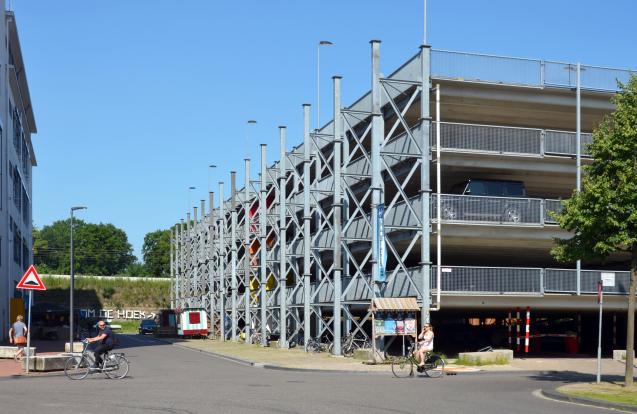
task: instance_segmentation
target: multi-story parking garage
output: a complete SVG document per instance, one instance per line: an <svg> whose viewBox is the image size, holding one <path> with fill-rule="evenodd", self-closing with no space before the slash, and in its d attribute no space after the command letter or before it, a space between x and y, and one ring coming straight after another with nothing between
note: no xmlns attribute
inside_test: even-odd
<svg viewBox="0 0 637 414"><path fill-rule="evenodd" d="M371 90L348 107L340 102L341 78L333 77L334 119L319 130L310 131L309 105L303 105L304 135L300 145L286 151L286 127L280 127L280 160L268 165L263 145L257 181L250 180L250 159L244 163L246 182L238 189L233 174L228 198L221 183L216 205L214 195L185 217L173 232L172 264L175 307L202 307L210 311L213 326L219 325L221 337L237 339L243 332L249 343L254 332L277 332L284 347L290 337L333 337L337 345L345 334L370 335L370 299L380 297L417 297L421 323L430 319L437 328L436 347L449 352L488 345L507 346L511 310L531 308L534 350L563 351L563 337L576 337L584 353L594 349L597 282L602 270L615 273L616 285L606 289L607 349L623 346L624 314L629 275L627 257L614 255L604 263L590 262L568 265L556 263L549 253L555 239L568 237L552 216L577 187L579 166L588 162L586 150L594 126L614 108L610 100L619 81L627 81L630 71L556 62L434 50L426 46L388 77L379 73L380 42L372 41Z"/></svg>

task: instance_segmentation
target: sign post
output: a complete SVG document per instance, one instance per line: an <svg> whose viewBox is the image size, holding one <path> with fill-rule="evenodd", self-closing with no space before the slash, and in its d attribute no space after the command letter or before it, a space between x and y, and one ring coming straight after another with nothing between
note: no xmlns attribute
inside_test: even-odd
<svg viewBox="0 0 637 414"><path fill-rule="evenodd" d="M39 276L35 267L32 264L27 270L15 288L29 290L28 318L27 321L27 333L26 356L26 372L28 375L30 368L30 361L31 343L30 339L31 335L31 311L33 299L33 290L46 290L46 288Z"/></svg>
<svg viewBox="0 0 637 414"><path fill-rule="evenodd" d="M601 273L601 279L598 283L598 292L599 314L598 338L597 361L597 369L596 382L598 385L601 381L601 358L602 336L602 321L603 299L603 287L615 287L615 273Z"/></svg>

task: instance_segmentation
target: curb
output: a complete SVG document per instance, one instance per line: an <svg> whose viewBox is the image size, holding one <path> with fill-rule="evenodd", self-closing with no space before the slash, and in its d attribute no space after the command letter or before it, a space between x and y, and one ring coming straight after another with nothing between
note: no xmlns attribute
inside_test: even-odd
<svg viewBox="0 0 637 414"><path fill-rule="evenodd" d="M385 375L388 372L372 371L346 370L323 369L311 368L284 367L278 365L259 362L254 362L206 350L191 347L177 343L163 340L165 341L161 341L170 344L176 347L201 353L217 358L242 365L252 367L278 371L299 372L313 372L317 373L344 374ZM484 373L484 371L457 372L451 371L447 375L455 376L456 375L474 375L480 373Z"/></svg>
<svg viewBox="0 0 637 414"><path fill-rule="evenodd" d="M558 401L578 404L598 407L608 409L637 413L637 407L619 403L615 403L580 397L570 396L559 392L555 390L548 390L542 389L541 392L542 396L549 399Z"/></svg>

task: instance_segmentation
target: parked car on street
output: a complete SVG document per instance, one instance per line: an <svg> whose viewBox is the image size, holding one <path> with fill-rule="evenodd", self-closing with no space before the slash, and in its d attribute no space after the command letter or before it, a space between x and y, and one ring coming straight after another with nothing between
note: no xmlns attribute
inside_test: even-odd
<svg viewBox="0 0 637 414"><path fill-rule="evenodd" d="M527 193L523 182L519 181L480 179L470 179L452 186L451 195L442 195L441 206L441 215L443 220L450 221L472 221L506 223L513 223L526 222L525 218L534 212L532 200L526 198Z"/></svg>
<svg viewBox="0 0 637 414"><path fill-rule="evenodd" d="M158 327L156 322L152 319L145 319L141 321L139 328L139 334L144 334L149 333L154 334L156 331Z"/></svg>

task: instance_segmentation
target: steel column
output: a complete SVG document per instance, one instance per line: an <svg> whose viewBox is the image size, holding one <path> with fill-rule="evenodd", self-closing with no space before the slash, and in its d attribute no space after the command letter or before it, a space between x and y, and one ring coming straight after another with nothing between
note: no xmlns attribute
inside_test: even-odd
<svg viewBox="0 0 637 414"><path fill-rule="evenodd" d="M341 94L341 76L333 76L334 90L334 116L333 120L334 136L334 147L333 168L334 176L333 213L334 239L333 262L333 276L334 292L333 315L333 330L334 334L333 349L333 354L337 356L341 356L341 302L342 288L341 284L342 262L342 230L341 226L342 216L342 205L343 199L341 187L341 159L342 143Z"/></svg>
<svg viewBox="0 0 637 414"><path fill-rule="evenodd" d="M227 315L225 309L225 297L226 293L225 280L225 262L226 258L225 241L225 216L224 183L219 181L219 268L218 270L220 279L219 282L219 292L220 290L219 301L220 329L221 340L226 341L226 332L225 328Z"/></svg>
<svg viewBox="0 0 637 414"><path fill-rule="evenodd" d="M280 260L279 277L280 313L280 321L279 325L280 337L279 346L282 348L288 348L287 335L287 259L286 255L287 251L286 234L287 229L286 216L286 174L287 176L286 166L287 160L285 146L285 138L286 126L279 126L280 144L279 179L279 249L280 253L279 260Z"/></svg>
<svg viewBox="0 0 637 414"><path fill-rule="evenodd" d="M263 347L267 346L267 327L266 290L267 276L266 272L267 248L267 222L266 218L267 210L267 184L266 145L261 143L261 165L260 188L259 210L260 238L260 311L261 318L260 319L261 344Z"/></svg>
<svg viewBox="0 0 637 414"><path fill-rule="evenodd" d="M251 259L250 248L250 191L250 160L246 158L244 161L244 179L245 183L244 190L244 273L244 322L245 326L244 330L246 343L251 344L251 327L252 319L250 307L250 288L251 268L250 263Z"/></svg>
<svg viewBox="0 0 637 414"><path fill-rule="evenodd" d="M430 183L430 172L429 168L431 156L430 141L430 124L431 122L429 104L430 78L430 46L425 44L420 48L421 72L420 123L421 127L420 142L420 178L421 218L420 267L422 278L421 328L430 321L431 293L430 295L431 279L430 234L431 230L430 207L431 190ZM439 292L441 287L437 287Z"/></svg>
<svg viewBox="0 0 637 414"><path fill-rule="evenodd" d="M304 124L304 140L303 149L304 153L303 166L303 261L304 265L303 272L304 297L303 301L304 309L303 325L304 333L304 344L309 344L310 336L311 309L310 311L311 291L310 281L311 275L311 263L310 259L311 251L311 226L310 203L310 169L311 165L310 150L310 104L303 104Z"/></svg>
<svg viewBox="0 0 637 414"><path fill-rule="evenodd" d="M238 325L237 304L237 249L236 240L237 230L236 191L236 172L231 170L231 226L229 239L231 244L231 315L231 327L232 331L231 338L235 342L237 339L237 329Z"/></svg>

